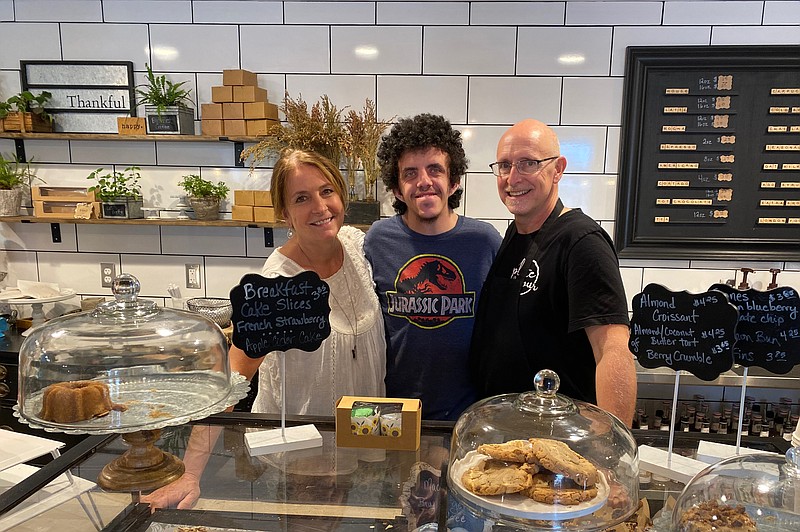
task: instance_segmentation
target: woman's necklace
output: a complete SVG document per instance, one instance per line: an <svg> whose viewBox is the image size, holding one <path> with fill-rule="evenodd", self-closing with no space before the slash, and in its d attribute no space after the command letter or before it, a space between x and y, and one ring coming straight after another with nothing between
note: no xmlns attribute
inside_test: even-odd
<svg viewBox="0 0 800 532"><path fill-rule="evenodd" d="M354 360L357 356L358 321L358 315L356 310L352 292L349 283L346 272L346 255L342 247L342 260L341 271L344 278L347 289L348 297L355 321L352 321L346 311L345 307L340 303L333 290L329 291L331 295L343 314L353 334L353 347L350 351ZM298 242L298 247L310 266L316 270L314 264L302 248Z"/></svg>

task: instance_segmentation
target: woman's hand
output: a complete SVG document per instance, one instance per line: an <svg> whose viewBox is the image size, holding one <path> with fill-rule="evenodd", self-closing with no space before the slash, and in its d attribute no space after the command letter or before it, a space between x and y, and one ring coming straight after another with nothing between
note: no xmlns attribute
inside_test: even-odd
<svg viewBox="0 0 800 532"><path fill-rule="evenodd" d="M156 490L150 494L141 497L141 502L150 504L151 512L163 508L192 509L197 502L200 496L200 490L199 479L194 475L190 473L184 473L180 478L173 482Z"/></svg>

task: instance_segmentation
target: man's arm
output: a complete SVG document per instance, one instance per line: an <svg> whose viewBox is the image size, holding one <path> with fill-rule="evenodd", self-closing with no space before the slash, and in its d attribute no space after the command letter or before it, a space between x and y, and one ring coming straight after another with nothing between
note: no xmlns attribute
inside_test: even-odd
<svg viewBox="0 0 800 532"><path fill-rule="evenodd" d="M626 325L618 324L589 326L585 330L593 351L596 364L596 382L597 402L599 407L615 415L627 426L631 426L636 406L637 388L637 380L634 359L628 347L629 329Z"/></svg>

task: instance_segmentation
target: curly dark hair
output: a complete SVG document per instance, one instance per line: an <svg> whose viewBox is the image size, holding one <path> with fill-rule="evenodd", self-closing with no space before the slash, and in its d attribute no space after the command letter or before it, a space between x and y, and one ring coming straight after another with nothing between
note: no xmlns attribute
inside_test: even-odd
<svg viewBox="0 0 800 532"><path fill-rule="evenodd" d="M462 176L466 173L468 162L462 145L460 132L452 127L449 121L442 116L425 113L409 118L401 118L383 138L377 153L378 161L381 167L381 178L388 191L399 189L399 160L406 152L426 149L432 147L438 148L447 155L449 163L448 173L451 186L460 183ZM452 210L459 206L463 190L459 187L448 199L448 205ZM395 198L393 205L396 212L402 215L407 211L407 204Z"/></svg>

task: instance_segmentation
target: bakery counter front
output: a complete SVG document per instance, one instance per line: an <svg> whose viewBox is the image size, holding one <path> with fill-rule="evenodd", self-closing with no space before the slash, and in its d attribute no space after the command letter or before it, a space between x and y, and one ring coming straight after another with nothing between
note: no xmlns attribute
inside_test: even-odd
<svg viewBox="0 0 800 532"><path fill-rule="evenodd" d="M92 436L17 485L0 495L0 530L31 531L146 531L209 532L254 530L307 531L328 530L373 531L456 530L463 532L517 529L483 522L455 501L445 482L453 425L446 422L422 422L420 447L414 451L344 448L335 446L335 421L331 418L287 418L286 427L313 424L322 436L322 447L251 456L244 441L249 431L279 428L281 420L260 414L222 413L194 423L198 427L221 427L221 435L209 450L209 459L200 482L201 494L192 509L160 509L151 513L149 507L139 501L139 492L105 491L97 486L98 477L106 466L129 448L119 435ZM666 501L677 497L684 485L673 481L640 474L639 511L614 531L644 530L652 513L656 514ZM735 445L736 435L677 433L672 447L676 454L693 456L701 438ZM155 446L182 458L193 424L165 428ZM784 454L791 444L781 438L746 437L741 445ZM669 433L658 431L633 431L638 444L667 448Z"/></svg>

